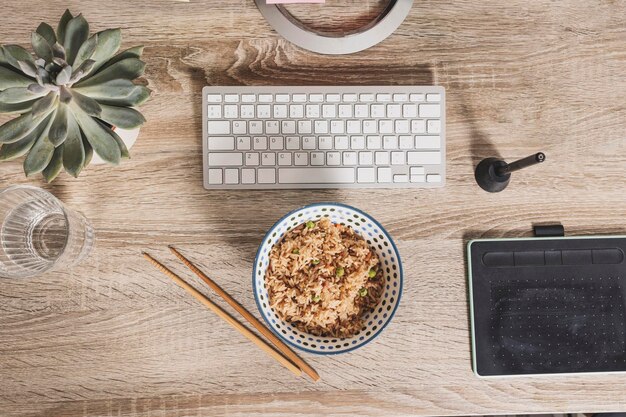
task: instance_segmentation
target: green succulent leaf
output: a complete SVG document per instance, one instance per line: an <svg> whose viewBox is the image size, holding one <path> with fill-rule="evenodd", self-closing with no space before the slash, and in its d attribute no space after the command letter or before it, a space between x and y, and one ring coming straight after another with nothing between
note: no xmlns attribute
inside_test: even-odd
<svg viewBox="0 0 626 417"><path fill-rule="evenodd" d="M42 35L37 32L33 32L31 36L31 42L34 50L37 56L43 59L47 62L52 61L53 55L52 49L50 45L46 39Z"/></svg>
<svg viewBox="0 0 626 417"><path fill-rule="evenodd" d="M80 173L85 165L86 158L84 145L80 130L77 122L72 113L73 112L68 112L68 126L67 137L63 145L64 150L63 155L63 165L65 168L66 172L76 178Z"/></svg>
<svg viewBox="0 0 626 417"><path fill-rule="evenodd" d="M53 108L57 101L58 97L58 92L52 91L45 96L39 100L35 102L32 108L32 113L34 117L46 114Z"/></svg>
<svg viewBox="0 0 626 417"><path fill-rule="evenodd" d="M0 143L4 144L15 142L23 138L35 129L41 122L45 118L40 116L36 117L30 112L21 115L9 121L0 127Z"/></svg>
<svg viewBox="0 0 626 417"><path fill-rule="evenodd" d="M115 140L120 150L121 158L126 159L130 158L130 156L127 148L124 142L123 141L115 131L105 124L101 122L98 123L103 127L101 128L105 129Z"/></svg>
<svg viewBox="0 0 626 417"><path fill-rule="evenodd" d="M64 86L60 86L59 91L60 101L65 104L67 104L73 99L72 94L70 90Z"/></svg>
<svg viewBox="0 0 626 417"><path fill-rule="evenodd" d="M90 86L101 84L105 82L120 79L132 80L142 75L145 67L145 63L137 58L126 58L91 76L84 79L75 86L79 87Z"/></svg>
<svg viewBox="0 0 626 417"><path fill-rule="evenodd" d="M70 79L70 83L75 83L81 79L89 73L92 69L95 63L96 62L90 59L87 59L76 69L74 73Z"/></svg>
<svg viewBox="0 0 626 417"><path fill-rule="evenodd" d="M22 70L18 63L20 61L25 61L30 63L34 65L34 59L32 55L27 50L20 46L16 45L5 45L2 47L4 52L4 57L9 64L13 67Z"/></svg>
<svg viewBox="0 0 626 417"><path fill-rule="evenodd" d="M81 132L82 141L85 151L85 161L84 165L85 167L89 165L92 159L94 152L92 147L82 131Z"/></svg>
<svg viewBox="0 0 626 417"><path fill-rule="evenodd" d="M21 139L16 142L3 144L0 148L0 161L6 161L18 158L26 154L32 147L36 140L47 126L52 115L49 115L48 118L41 123L31 132Z"/></svg>
<svg viewBox="0 0 626 417"><path fill-rule="evenodd" d="M10 104L6 104L0 103L0 113L19 113L19 114L27 112L31 110L33 105L37 101L35 100L20 103Z"/></svg>
<svg viewBox="0 0 626 417"><path fill-rule="evenodd" d="M35 78L37 78L38 72L39 71L37 66L33 63L28 61L18 61L17 63L21 71L26 75Z"/></svg>
<svg viewBox="0 0 626 417"><path fill-rule="evenodd" d="M65 31L64 43L63 44L65 48L67 56L67 62L72 65L82 44L88 39L89 33L89 25L81 13L79 15L71 19L67 24Z"/></svg>
<svg viewBox="0 0 626 417"><path fill-rule="evenodd" d="M136 86L134 83L129 80L122 79L118 79L91 86L79 87L73 87L73 91L77 91L97 100L106 99L110 99L127 98L132 94Z"/></svg>
<svg viewBox="0 0 626 417"><path fill-rule="evenodd" d="M27 77L8 68L0 66L0 90L16 87L26 87L35 81L32 79Z"/></svg>
<svg viewBox="0 0 626 417"><path fill-rule="evenodd" d="M57 147L54 151L52 158L46 167L42 172L42 174L47 182L50 183L57 177L63 168L63 159L64 147Z"/></svg>
<svg viewBox="0 0 626 417"><path fill-rule="evenodd" d="M99 35L95 34L88 38L80 47L78 51L74 62L72 68L76 71L84 62L92 57L96 49L98 42L98 36Z"/></svg>
<svg viewBox="0 0 626 417"><path fill-rule="evenodd" d="M64 47L58 42L56 42L52 47L53 54L55 58L54 62L57 62L56 59L61 59L59 60L65 61L66 57L66 52Z"/></svg>
<svg viewBox="0 0 626 417"><path fill-rule="evenodd" d="M57 39L62 45L65 41L66 28L69 21L73 19L73 16L69 10L70 9L66 9L59 22L57 28Z"/></svg>
<svg viewBox="0 0 626 417"><path fill-rule="evenodd" d="M140 59L144 49L144 46L136 46L123 51L116 55L104 64L99 70L100 71L114 64L127 58L136 58Z"/></svg>
<svg viewBox="0 0 626 417"><path fill-rule="evenodd" d="M94 67L94 73L111 59L119 49L121 44L121 31L118 27L117 29L108 29L97 33L98 41L95 52L90 58L97 62Z"/></svg>
<svg viewBox="0 0 626 417"><path fill-rule="evenodd" d="M90 116L94 116L98 117L101 113L102 109L98 102L94 99L88 96L82 94L75 90L71 90L72 98L73 98L72 103L74 103Z"/></svg>
<svg viewBox="0 0 626 417"><path fill-rule="evenodd" d="M55 117L51 125L49 132L49 138L55 147L59 147L66 139L68 132L68 112L67 105L62 103L58 106Z"/></svg>
<svg viewBox="0 0 626 417"><path fill-rule="evenodd" d="M25 87L12 87L0 92L0 103L5 104L13 104L20 103L33 100L43 96L47 93L47 91L43 91L39 93L32 92L29 88Z"/></svg>
<svg viewBox="0 0 626 417"><path fill-rule="evenodd" d="M55 148L48 138L48 132L50 127L51 121L47 123L46 128L45 128L30 150L23 164L24 171L27 176L43 171L49 163L53 156Z"/></svg>
<svg viewBox="0 0 626 417"><path fill-rule="evenodd" d="M133 129L142 125L145 121L144 116L137 110L127 107L122 107L105 105L101 105L102 111L99 117L102 120L114 126L126 129Z"/></svg>
<svg viewBox="0 0 626 417"><path fill-rule="evenodd" d="M123 97L118 96L114 97L107 98L105 97L97 99L100 104L110 105L114 106L133 107L137 107L144 103L149 98L150 94L150 90L143 86L138 85L134 85L131 90L129 94Z"/></svg>
<svg viewBox="0 0 626 417"><path fill-rule="evenodd" d="M70 108L78 123L85 137L94 150L100 157L104 161L113 165L119 164L121 157L121 152L116 140L94 119L86 113L76 104L76 99L70 104Z"/></svg>
<svg viewBox="0 0 626 417"><path fill-rule="evenodd" d="M56 80L56 85L64 85L68 83L71 77L72 73L72 67L68 65L63 68L57 75Z"/></svg>
<svg viewBox="0 0 626 417"><path fill-rule="evenodd" d="M53 28L48 24L44 22L43 22L37 27L36 32L44 38L50 47L56 43L57 39Z"/></svg>

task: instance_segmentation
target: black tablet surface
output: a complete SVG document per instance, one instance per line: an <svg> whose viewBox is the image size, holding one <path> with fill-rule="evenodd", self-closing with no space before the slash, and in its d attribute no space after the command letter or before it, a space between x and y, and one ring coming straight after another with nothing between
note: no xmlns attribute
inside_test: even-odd
<svg viewBox="0 0 626 417"><path fill-rule="evenodd" d="M472 337L473 367L478 376L492 376L626 371L626 236L610 237L572 237L474 240L468 243L468 259Z"/></svg>

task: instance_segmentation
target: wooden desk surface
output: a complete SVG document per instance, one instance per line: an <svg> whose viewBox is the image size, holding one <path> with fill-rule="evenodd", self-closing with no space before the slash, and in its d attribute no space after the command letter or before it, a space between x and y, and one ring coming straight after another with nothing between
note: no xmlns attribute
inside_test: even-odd
<svg viewBox="0 0 626 417"><path fill-rule="evenodd" d="M77 181L64 175L47 189L92 219L98 234L95 251L88 261L72 270L23 281L2 281L0 289L0 414L4 416L77 416L366 415L387 416L488 413L626 411L626 375L495 379L477 379L471 371L464 247L467 238L529 235L532 222L562 222L568 234L626 233L626 3L622 0L509 0L416 1L410 17L390 39L367 51L349 56L319 56L291 46L269 29L251 0L194 0L190 2L110 0L30 1L7 0L0 18L0 42L26 44L39 21L56 22L66 6L85 14L94 29L122 26L125 46L145 43L146 78L155 95L143 109L148 119L130 159L117 168L90 166ZM438 190L207 192L202 187L201 138L201 88L205 85L238 85L361 84L439 84L447 89L448 186ZM166 244L175 244L258 316L251 289L251 268L255 251L265 231L286 211L315 201L341 201L367 211L385 225L398 243L406 271L404 297L393 322L375 342L350 354L327 357L303 355L323 376L319 384L296 378L142 260L139 251L147 250L189 276L167 251ZM481 158L499 153L510 159L543 150L548 162L515 176L507 192L490 196L474 185L473 168ZM38 178L24 179L20 163L0 163L0 184L26 183L43 185ZM335 2L321 11L327 19L343 14ZM369 0L365 14L377 6ZM350 0L353 9L363 2Z"/></svg>

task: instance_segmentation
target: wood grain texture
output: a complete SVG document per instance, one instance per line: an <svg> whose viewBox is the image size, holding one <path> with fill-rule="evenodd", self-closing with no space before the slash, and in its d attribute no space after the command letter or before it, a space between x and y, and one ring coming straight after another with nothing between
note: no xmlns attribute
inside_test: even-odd
<svg viewBox="0 0 626 417"><path fill-rule="evenodd" d="M392 37L372 49L348 56L330 57L308 53L280 39L265 23L251 0L134 1L68 0L3 1L0 42L25 44L39 21L56 22L66 6L85 14L94 30L122 26L125 46L145 43L146 80L155 93L143 109L148 121L131 153L133 158L116 168L90 166L77 181L63 174L52 186L22 175L20 162L0 163L0 185L27 183L41 185L92 220L97 232L96 250L86 262L70 271L52 273L26 281L2 281L0 288L0 416L30 416L238 416L363 415L381 416L489 414L493 413L626 411L626 375L478 380L471 372L464 248L468 238L530 235L531 223L561 221L569 234L626 233L626 2L622 0L507 0L416 1L408 19ZM217 85L366 84L439 84L447 89L448 186L439 190L208 192L202 188L201 143L201 87ZM181 276L194 279L167 250L166 244L176 245L250 311L257 312L251 289L251 266L264 232L286 211L316 201L339 201L364 209L383 224L398 244L406 272L403 300L394 320L376 341L352 353L328 357L303 355L323 378L316 384L290 374L138 257L143 249L170 263ZM510 159L545 150L547 162L515 176L505 194L487 195L473 183L473 167L483 157L500 154ZM337 17L361 18L358 0L298 12L303 18L337 24ZM379 7L376 1L367 1L367 11ZM206 294L224 307L207 289Z"/></svg>

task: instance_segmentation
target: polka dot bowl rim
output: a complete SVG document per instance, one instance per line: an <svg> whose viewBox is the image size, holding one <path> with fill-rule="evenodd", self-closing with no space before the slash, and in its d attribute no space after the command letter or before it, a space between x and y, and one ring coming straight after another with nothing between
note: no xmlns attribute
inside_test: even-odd
<svg viewBox="0 0 626 417"><path fill-rule="evenodd" d="M314 354L327 355L346 353L364 346L379 336L392 320L400 303L403 289L403 267L398 249L390 235L382 225L372 217L361 210L351 206L338 203L323 202L308 205L291 211L278 220L265 235L256 253L252 275L253 292L258 310L268 326L274 334L287 344L300 350ZM367 312L364 329L351 338L320 337L301 332L279 318L263 299L267 299L267 291L264 284L264 275L268 264L267 257L272 247L288 232L287 228L290 221L298 225L310 220L320 220L317 216L320 212L337 213L344 215L348 213L352 216L367 220L368 226L383 236L381 243L388 242L385 248L372 246L383 262L387 260L384 277L387 282L381 300L372 313ZM358 222L346 223L353 227L357 233L367 239L363 232L365 225ZM280 227L284 228L283 232L274 234ZM387 302L388 311L381 312ZM376 321L370 319L373 313ZM378 319L378 314L383 314L382 318ZM308 212L308 217L303 215Z"/></svg>

